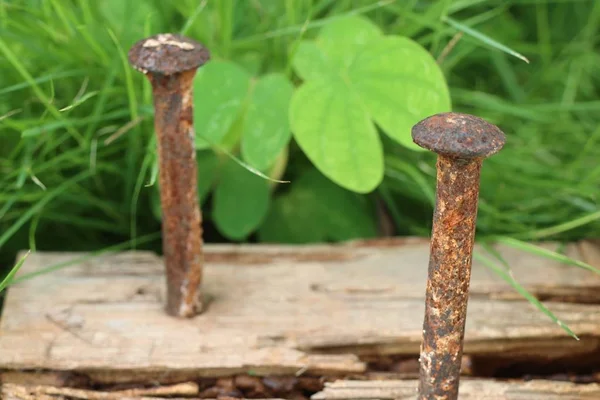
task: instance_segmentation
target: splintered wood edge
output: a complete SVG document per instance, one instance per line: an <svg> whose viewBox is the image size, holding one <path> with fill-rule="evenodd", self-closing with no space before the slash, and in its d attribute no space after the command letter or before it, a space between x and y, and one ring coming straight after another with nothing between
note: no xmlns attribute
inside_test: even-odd
<svg viewBox="0 0 600 400"><path fill-rule="evenodd" d="M62 382L77 381L77 376L82 376L86 379L96 384L104 384L109 385L123 383L158 382L162 384L173 384L190 380L196 380L206 378L218 378L239 375L249 375L262 377L271 376L304 376L313 377L324 376L341 378L366 373L366 363L360 362L357 357L355 362L334 369L326 366L317 364L294 367L287 365L259 366L244 366L237 368L226 367L220 368L170 368L158 366L146 369L138 367L126 369L107 366L102 368L88 368L84 366L78 366L75 370L61 369L54 366L52 370L19 370L12 364L9 369L0 370L0 382L11 383L16 383L26 382L31 384L56 383L61 386ZM353 355L339 355L343 357L356 357Z"/></svg>
<svg viewBox="0 0 600 400"><path fill-rule="evenodd" d="M577 384L569 382L564 382L541 380L535 380L524 382L511 381L506 382L483 379L460 379L460 399L481 400L521 400L526 398L530 400L579 399L600 399L600 384ZM412 399L416 398L418 381L414 380L380 381L362 381L340 380L325 384L325 388L312 396L310 400L364 400L377 399L381 400Z"/></svg>
<svg viewBox="0 0 600 400"><path fill-rule="evenodd" d="M57 395L66 398L74 398L87 400L106 399L116 400L119 399L141 399L186 398L199 395L199 387L197 383L193 382L186 382L173 385L165 385L156 387L121 390L106 392L102 392L94 390L77 389L66 387L58 387L50 385L22 385L7 383L3 384L1 392L4 398L26 399L33 398L37 399L49 396L55 400Z"/></svg>
<svg viewBox="0 0 600 400"><path fill-rule="evenodd" d="M489 340L474 340L466 341L464 345L464 354L473 356L492 355L498 359L507 359L515 356L521 358L539 356L543 348L543 358L558 358L572 356L576 354L585 355L600 349L600 338L594 337L585 337L585 341L577 341L570 337L554 337L556 338L534 339L497 339L493 341ZM360 356L383 355L400 355L407 356L418 353L420 343L375 343L373 344L339 346L334 344L321 347L310 347L309 351L317 351L321 354L354 354ZM528 349L535 342L535 348L528 352Z"/></svg>
<svg viewBox="0 0 600 400"><path fill-rule="evenodd" d="M195 399L199 394L198 385L190 382L171 386L163 386L155 388L143 389L135 389L118 391L102 392L100 391L66 388L43 385L30 386L11 384L9 383L1 385L0 394L2 400L55 400L76 398L82 400L189 400L193 395ZM282 399L274 398L272 399L261 399L264 400L284 400Z"/></svg>
<svg viewBox="0 0 600 400"><path fill-rule="evenodd" d="M532 400L596 399L600 397L600 384L576 384L569 382L534 380L526 382L505 382L482 379L463 379L460 383L460 398L472 400L521 400L525 398ZM198 395L198 386L194 383L184 383L177 385L143 389L135 389L107 392L39 385L35 386L28 386L12 384L3 384L0 393L5 400L54 400L68 398L75 398L83 400L159 400L163 399L182 400ZM323 390L314 394L310 400L386 400L415 399L417 394L418 380L386 381L359 381L341 380L326 384ZM277 398L268 400L282 400Z"/></svg>
<svg viewBox="0 0 600 400"><path fill-rule="evenodd" d="M41 370L49 372L58 370L83 374L96 383L111 383L154 380L160 377L160 383L171 383L206 377L215 377L252 372L257 375L294 375L299 373L315 376L326 375L341 378L364 373L367 367L355 355L368 354L417 354L419 343L416 336L410 340L390 340L385 335L361 336L351 335L346 341L344 332L337 332L333 335L325 335L294 335L290 338L274 339L272 344L259 343L259 346L271 346L291 349L304 355L275 363L269 357L261 358L260 362L248 362L204 365L200 366L188 362L178 366L157 362L151 366L109 362L101 365L97 362L84 362L74 363L67 359L59 361L33 363L16 359L1 366L15 370ZM214 264L221 263L236 267L245 264L277 264L283 260L289 266L297 262L324 263L331 261L345 264L349 260L357 261L372 254L381 254L375 249L392 248L406 246L420 251L427 240L410 238L380 242L358 242L333 246L328 245L308 246L242 246L220 245L209 247L207 254ZM588 352L598 347L597 325L593 325L593 320L584 322L579 333L587 336L586 341L576 342L571 339L546 332L544 337L535 339L534 354L539 354L540 347L548 351L543 354L554 357ZM492 332L491 339L479 337L468 340L465 345L465 351L506 356L512 353L520 355L532 349L530 338L535 333L531 330L528 335L516 336L508 332L500 332L504 337ZM139 276L140 270L136 262L144 264L143 275L161 275L163 266L157 256L148 252L138 253L104 254L105 260L119 259L119 262L99 274L94 273L89 276L94 279L112 274L116 271L124 276ZM51 278L66 279L79 279L88 275L91 270L79 257L81 265L53 273ZM332 287L327 291L342 299L347 293ZM359 292L357 296L376 296L379 292ZM598 250L594 244L585 249L588 255ZM577 254L579 247L570 244L569 248ZM7 377L12 371L0 371L0 376ZM7 316L10 310L4 309L4 322L8 321ZM248 273L255 273L255 269L240 268ZM65 336L71 331L63 327ZM137 274L129 275L137 267ZM40 253L38 257L44 257L46 253ZM224 269L215 266L214 271ZM57 257L52 252L48 257ZM131 263L131 272L126 268ZM23 349L30 345L24 342ZM137 306L147 304L140 301ZM102 297L106 294L102 288ZM21 301L14 304L26 304Z"/></svg>

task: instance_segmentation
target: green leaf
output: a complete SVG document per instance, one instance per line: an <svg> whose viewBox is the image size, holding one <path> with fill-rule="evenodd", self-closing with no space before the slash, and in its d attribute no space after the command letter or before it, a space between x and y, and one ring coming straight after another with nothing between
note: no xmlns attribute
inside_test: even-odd
<svg viewBox="0 0 600 400"><path fill-rule="evenodd" d="M196 156L198 169L197 176L197 184L199 200L201 204L205 201L207 196L210 192L213 184L217 175L217 171L219 164L219 160L216 154L212 151L206 150L208 151L198 151Z"/></svg>
<svg viewBox="0 0 600 400"><path fill-rule="evenodd" d="M342 18L325 26L321 31L317 41L319 47L327 56L335 69L342 70L351 66L354 60L364 49L382 37L382 33L379 27L366 18L357 16Z"/></svg>
<svg viewBox="0 0 600 400"><path fill-rule="evenodd" d="M415 150L424 150L412 142L411 132L412 126L428 116L444 111L450 111L450 96L444 77L433 57L418 44L410 39L401 37L388 37L376 41L362 51L353 64L348 73L356 91L360 96L364 105L377 124L394 140L406 147Z"/></svg>
<svg viewBox="0 0 600 400"><path fill-rule="evenodd" d="M213 201L213 219L220 232L231 240L243 240L261 224L268 211L270 200L270 193L268 181L252 173L230 160L224 167L220 180L215 190Z"/></svg>
<svg viewBox="0 0 600 400"><path fill-rule="evenodd" d="M336 79L335 72L330 64L330 62L325 53L323 53L315 43L307 41L303 41L298 44L296 52L292 61L294 68L299 76L305 81L310 81L320 79Z"/></svg>
<svg viewBox="0 0 600 400"><path fill-rule="evenodd" d="M322 179L320 180L314 179L313 184L318 191L322 202L323 213L327 215L324 220L324 225L328 233L327 239L338 241L342 241L360 238L369 238L377 236L377 228L374 210L367 198L345 190L328 180Z"/></svg>
<svg viewBox="0 0 600 400"><path fill-rule="evenodd" d="M210 147L210 143L220 144L232 126L238 115L248 92L250 77L244 70L233 63L222 61L212 61L199 69L194 81L194 126L196 134L196 148L200 149ZM202 139L207 138L208 142Z"/></svg>
<svg viewBox="0 0 600 400"><path fill-rule="evenodd" d="M358 51L368 42L381 36L382 34L378 27L365 18L357 17L346 17L329 24L324 27L316 43L307 41L300 42L293 61L293 65L298 73L304 80L327 79L337 75L339 71L351 64Z"/></svg>
<svg viewBox="0 0 600 400"><path fill-rule="evenodd" d="M199 201L200 206L204 203L210 192L216 177L219 164L219 160L216 154L211 150L196 151L197 167L197 185ZM158 180L150 199L152 211L155 217L159 220L161 220L160 190Z"/></svg>
<svg viewBox="0 0 600 400"><path fill-rule="evenodd" d="M260 170L264 170L271 166L284 147L288 144L291 136L288 115L289 104L294 88L283 74L271 74L263 77L257 82L251 97L245 120L244 129L241 144L241 150L243 158L254 167Z"/></svg>
<svg viewBox="0 0 600 400"><path fill-rule="evenodd" d="M443 74L431 55L417 43L407 38L392 36L383 36L376 26L363 17L353 16L337 20L324 28L315 42L301 42L293 60L294 69L306 82L294 93L290 107L290 122L295 139L307 156L322 173L344 188L361 193L372 191L382 181L383 171L381 144L375 128L375 122L395 141L410 149L423 150L412 142L411 129L414 124L433 114L450 110L450 96Z"/></svg>
<svg viewBox="0 0 600 400"><path fill-rule="evenodd" d="M322 242L330 240L341 241L359 238L373 237L377 235L377 230L374 211L366 197L341 188L316 170L311 169L295 181L290 191L276 198L270 211L259 231L261 241L289 243L301 243Z"/></svg>
<svg viewBox="0 0 600 400"><path fill-rule="evenodd" d="M316 243L325 241L327 234L324 225L320 223L322 214L318 194L310 186L304 185L299 185L297 181L289 193L276 198L267 217L258 232L261 242L301 244L304 243Z"/></svg>
<svg viewBox="0 0 600 400"><path fill-rule="evenodd" d="M381 181L384 173L383 150L375 128L357 97L352 93L343 93L343 86L324 81L307 82L295 92L290 107L290 122L297 143L314 165L326 176L344 188L361 193L373 191Z"/></svg>
<svg viewBox="0 0 600 400"><path fill-rule="evenodd" d="M236 152L240 142L243 133L244 123L244 115L246 106L245 105L238 115L234 120L225 136L222 139L220 144L215 144L214 142L210 142L211 148L217 152L224 150L228 152Z"/></svg>

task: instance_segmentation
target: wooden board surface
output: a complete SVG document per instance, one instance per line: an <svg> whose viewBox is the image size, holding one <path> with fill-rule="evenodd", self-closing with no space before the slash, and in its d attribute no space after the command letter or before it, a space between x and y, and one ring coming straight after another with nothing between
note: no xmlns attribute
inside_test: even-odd
<svg viewBox="0 0 600 400"><path fill-rule="evenodd" d="M190 382L170 386L112 391L101 391L64 388L45 385L32 385L2 384L0 390L1 399L6 400L69 400L73 399L84 400L156 400L165 399L178 400L189 399L193 397L198 398L199 390L197 383Z"/></svg>
<svg viewBox="0 0 600 400"><path fill-rule="evenodd" d="M473 380L461 379L458 397L462 400L584 400L595 400L600 399L600 385L596 384L579 385L567 382L544 381L540 380L525 382L503 382L488 380ZM312 396L311 400L408 400L416 399L416 393L419 382L412 380L406 381L337 381L326 385L324 390Z"/></svg>
<svg viewBox="0 0 600 400"><path fill-rule="evenodd" d="M365 364L356 356L363 354L418 355L423 315L423 301L429 249L428 242L419 238L389 241L365 242L334 246L208 246L204 288L209 301L206 313L191 320L175 320L163 312L164 287L163 266L159 257L147 252L130 252L90 259L16 285L9 290L0 324L0 368L6 370L76 371L84 373L94 381L107 383L152 380L169 382L239 373L266 374L307 374L339 376L364 372ZM518 298L509 286L484 267L475 262L465 342L465 354L534 355L550 358L592 352L600 347L600 306L555 302L546 304L583 339L579 342L569 338L562 329L526 302L505 300ZM599 296L600 280L595 274L501 246L499 251L508 262L516 279L531 290L551 296ZM81 257L77 254L38 253L30 256L20 271L21 275ZM565 251L571 256L584 261L583 250L593 255L597 247L589 244L570 244Z"/></svg>
<svg viewBox="0 0 600 400"><path fill-rule="evenodd" d="M579 385L568 382L544 381L540 380L525 382L504 382L489 380L472 380L462 379L460 386L460 399L472 400L597 400L600 396L600 385L596 384ZM1 398L5 400L65 400L69 399L92 400L147 400L199 398L198 386L192 382L176 385L156 388L113 391L104 391L84 390L46 386L27 386L11 384L4 384L0 389ZM417 380L390 381L345 381L341 380L326 384L325 389L313 395L310 400L416 400Z"/></svg>

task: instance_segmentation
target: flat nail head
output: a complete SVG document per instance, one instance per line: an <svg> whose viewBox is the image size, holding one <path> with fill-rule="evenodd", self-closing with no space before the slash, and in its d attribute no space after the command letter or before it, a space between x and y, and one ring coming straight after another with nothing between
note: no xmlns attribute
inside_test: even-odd
<svg viewBox="0 0 600 400"><path fill-rule="evenodd" d="M478 117L466 114L449 112L437 114L420 121L412 129L412 138L417 145L443 156L463 159L486 158L501 150L505 142L505 135L499 128Z"/></svg>
<svg viewBox="0 0 600 400"><path fill-rule="evenodd" d="M181 35L167 33L153 36L139 41L133 45L128 54L128 58L130 63L135 69L144 73L155 73L165 75L170 75L195 69L206 63L210 58L209 52L202 44Z"/></svg>

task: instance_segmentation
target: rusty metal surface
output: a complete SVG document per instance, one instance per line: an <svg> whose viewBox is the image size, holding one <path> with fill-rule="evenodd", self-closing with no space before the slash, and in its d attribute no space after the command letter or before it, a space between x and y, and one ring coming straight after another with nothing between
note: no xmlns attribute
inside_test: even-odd
<svg viewBox="0 0 600 400"><path fill-rule="evenodd" d="M151 77L155 102L155 128L157 135L159 162L159 178L162 215L163 249L166 266L167 282L167 312L172 315L187 317L192 316L201 310L201 302L200 287L202 275L202 242L201 217L197 194L197 171L196 154L194 146L192 121L191 86L195 70L172 76L155 76Z"/></svg>
<svg viewBox="0 0 600 400"><path fill-rule="evenodd" d="M471 269L471 260L474 243L481 161L473 161L460 164L449 158L439 156L437 164L438 169L437 180L437 204L434 214L426 297L426 310L424 324L424 336L420 354L422 399L456 399L460 371Z"/></svg>
<svg viewBox="0 0 600 400"><path fill-rule="evenodd" d="M167 299L166 310L168 314L180 317L192 317L202 310L201 286L203 262L201 218L197 192L197 169L193 123L192 86L197 67L209 59L208 51L199 44L181 36L162 34L140 41L131 50L129 56L130 62L138 69L145 73L152 84L159 163L159 181L162 216L163 250L165 262L167 283Z"/></svg>
<svg viewBox="0 0 600 400"><path fill-rule="evenodd" d="M166 75L171 75L176 73L195 69L204 64L209 60L210 56L209 51L199 43L181 35L171 34L160 34L141 40L133 45L128 54L129 62L138 70L144 73L158 73Z"/></svg>
<svg viewBox="0 0 600 400"><path fill-rule="evenodd" d="M472 256L474 244L480 181L480 174L483 158L499 151L504 143L504 134L496 127L476 117L453 113L446 113L432 116L413 127L413 140L418 144L439 154L437 162L437 187L426 292L426 302L420 358L419 400L454 400L458 398L458 392L471 270Z"/></svg>
<svg viewBox="0 0 600 400"><path fill-rule="evenodd" d="M441 155L458 158L485 158L497 153L503 146L505 142L505 135L495 126L480 118L471 115L458 113L441 113L430 117L420 122L413 127L412 134L414 142L420 146Z"/></svg>

